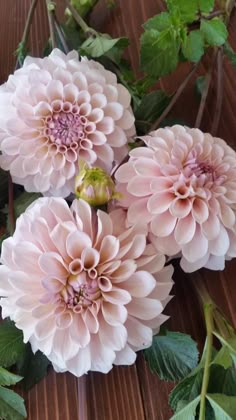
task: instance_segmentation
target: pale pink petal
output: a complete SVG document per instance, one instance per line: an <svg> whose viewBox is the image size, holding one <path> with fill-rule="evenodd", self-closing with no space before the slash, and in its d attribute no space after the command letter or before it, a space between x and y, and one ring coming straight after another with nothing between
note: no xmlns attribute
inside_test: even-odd
<svg viewBox="0 0 236 420"><path fill-rule="evenodd" d="M196 223L192 215L189 215L184 218L179 220L177 223L176 228L174 234L176 241L179 245L185 244L190 242L194 236L196 231Z"/></svg>
<svg viewBox="0 0 236 420"><path fill-rule="evenodd" d="M150 229L153 234L158 236L161 237L165 237L172 233L175 227L177 219L170 214L169 210L161 214L158 214L153 217L151 221Z"/></svg>

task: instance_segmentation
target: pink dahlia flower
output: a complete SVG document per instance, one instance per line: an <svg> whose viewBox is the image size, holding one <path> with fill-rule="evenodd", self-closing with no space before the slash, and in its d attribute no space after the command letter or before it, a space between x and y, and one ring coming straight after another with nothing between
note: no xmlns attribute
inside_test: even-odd
<svg viewBox="0 0 236 420"><path fill-rule="evenodd" d="M130 106L131 97L127 89L117 82L116 76L97 62L83 58L79 62L77 52L73 51L66 55L56 48L49 56L42 59L38 58L27 57L22 68L16 71L0 89L0 150L2 154L0 158L0 167L11 172L14 182L24 186L28 192L40 192L46 195L61 196L65 197L74 191L74 177L78 170L78 159L82 159L91 166L96 165L110 172L113 164L121 161L127 153L127 136L134 134L134 118Z"/></svg>
<svg viewBox="0 0 236 420"><path fill-rule="evenodd" d="M161 323L167 318L161 313L169 298L169 293L172 286L172 266L164 267L165 257L156 251L154 247L146 244L146 226L140 225L127 229L123 228L125 218L122 210L115 210L109 215L101 211L95 212L84 200L75 200L70 208L62 198L40 198L34 202L18 220L14 236L3 241L0 271L0 293L3 318L10 317L23 332L25 342L29 341L34 352L40 349L50 360L57 371L69 371L78 376L92 370L106 373L111 369L113 364L132 364L135 360L137 350L151 346L153 334L157 332Z"/></svg>
<svg viewBox="0 0 236 420"><path fill-rule="evenodd" d="M181 253L181 266L187 273L196 270L204 266L211 269L223 269L225 260L236 256L236 224L235 220L236 202L236 154L222 139L213 137L209 134L204 134L199 130L176 125L171 128L159 129L142 138L148 147L141 147L131 151L129 161L121 166L116 173L116 178L119 183L118 190L124 194L119 204L124 207L128 208L127 214L128 226L140 221L148 223L150 233L149 238L156 248L169 256Z"/></svg>

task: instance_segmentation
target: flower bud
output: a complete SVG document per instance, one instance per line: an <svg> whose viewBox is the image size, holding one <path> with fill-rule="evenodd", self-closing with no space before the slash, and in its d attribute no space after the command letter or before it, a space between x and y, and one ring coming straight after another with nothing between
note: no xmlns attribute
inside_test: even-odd
<svg viewBox="0 0 236 420"><path fill-rule="evenodd" d="M81 169L75 180L75 193L77 198L81 198L87 202L92 206L101 206L107 204L111 200L115 198L120 198L120 194L115 191L115 185L111 177L102 169L98 167L90 168L85 164L83 164Z"/></svg>

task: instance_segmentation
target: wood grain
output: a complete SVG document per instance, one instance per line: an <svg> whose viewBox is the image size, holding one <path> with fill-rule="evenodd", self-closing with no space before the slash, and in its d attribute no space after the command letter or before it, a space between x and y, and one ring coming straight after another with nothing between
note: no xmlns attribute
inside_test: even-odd
<svg viewBox="0 0 236 420"><path fill-rule="evenodd" d="M150 372L142 356L139 354L136 365L126 368L117 366L107 375L91 373L79 379L69 374L57 374L51 371L47 377L31 390L22 394L26 401L28 420L168 420L172 414L168 405L168 395L173 385L162 382ZM101 0L92 15L91 22L98 29L109 33L114 36L128 36L131 41L128 55L134 70L138 74L139 37L142 32L141 24L154 14L163 10L163 2L159 0L117 0L115 9L109 12L105 6L105 1ZM203 349L204 330L201 311L192 285L196 278L185 274L177 267L175 274L176 285L173 292L175 296L166 309L166 313L172 316L169 321L170 328L191 334ZM14 68L15 58L13 54L21 37L30 0L0 0L0 82L5 81ZM219 273L201 270L198 276L198 281L204 281L213 297L236 327L236 314L235 310L236 294L235 280L236 260L227 264L226 271ZM235 128L236 90L236 81L235 72L225 58L224 66L225 68L223 110L220 122L219 133L232 147L236 148ZM44 0L39 0L30 35L30 46L33 54L41 55L48 36L48 24ZM193 94L191 82L174 109L173 113L190 125L194 124L198 105ZM181 64L173 76L162 79L160 84L169 92L173 92L189 70L189 65ZM212 85L202 124L203 130L210 130L215 107L216 90ZM236 46L236 17L234 13L230 26L230 42ZM62 17L64 0L56 0L58 16ZM203 74L209 62L208 56L200 67L197 74Z"/></svg>

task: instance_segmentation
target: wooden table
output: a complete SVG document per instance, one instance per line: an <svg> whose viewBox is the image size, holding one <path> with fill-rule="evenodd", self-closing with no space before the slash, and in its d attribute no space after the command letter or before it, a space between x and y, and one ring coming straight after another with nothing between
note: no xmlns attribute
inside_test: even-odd
<svg viewBox="0 0 236 420"><path fill-rule="evenodd" d="M28 408L28 420L168 420L171 416L171 412L168 406L168 394L174 385L162 382L150 372L142 356L139 355L136 365L129 367L116 367L108 374L91 373L79 379L69 374L55 374L52 370L47 377L27 393L23 394ZM117 8L111 12L107 10L102 0L92 15L92 23L100 30L116 36L128 36L131 40L129 55L133 69L138 70L138 40L142 31L141 25L147 18L164 9L163 3L159 0L116 0ZM179 268L175 274L176 285L174 291L175 297L164 312L170 315L169 328L191 334L193 338L199 342L199 347L203 348L204 330L200 308L192 284L195 277L184 274ZM30 0L0 0L0 82L6 81L8 73L13 72L15 59L13 52L21 38ZM211 272L207 270L201 270L197 280L205 282L215 300L236 327L236 313L235 309L236 295L235 277L236 265L236 260L227 264L226 271L219 273ZM236 99L236 72L229 63L225 63L226 71L224 81L225 90L222 116L218 134L232 146L236 148L236 126L235 121ZM48 35L48 26L44 0L39 0L34 21L34 26L30 34L30 42L34 54L40 54L46 42ZM179 101L174 111L175 115L182 118L190 126L194 124L197 108L190 84ZM173 92L178 84L188 72L188 66L182 64L173 77L166 77L161 83L169 92ZM212 88L202 125L203 130L210 130L212 117L215 109L215 88ZM230 26L230 39L235 48L236 42L236 12ZM64 0L56 0L58 17L62 16ZM199 68L198 73L202 74L208 59Z"/></svg>

